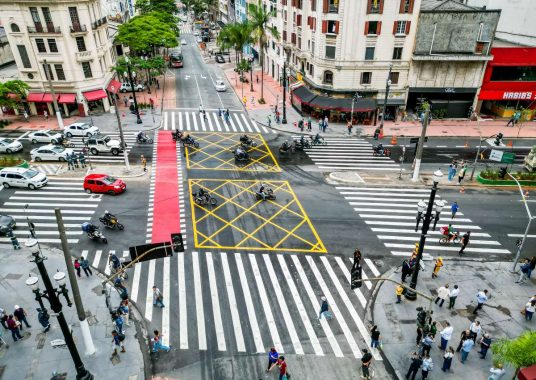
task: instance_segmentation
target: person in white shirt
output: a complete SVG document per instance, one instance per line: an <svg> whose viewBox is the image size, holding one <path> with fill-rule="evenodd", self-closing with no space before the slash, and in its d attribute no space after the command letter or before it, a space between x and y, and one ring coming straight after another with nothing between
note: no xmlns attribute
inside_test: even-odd
<svg viewBox="0 0 536 380"><path fill-rule="evenodd" d="M496 367L492 367L490 370L490 375L488 378L488 380L499 380L504 376L505 372L505 371L502 364L498 364Z"/></svg>
<svg viewBox="0 0 536 380"><path fill-rule="evenodd" d="M476 339L478 335L479 334L480 334L482 329L479 321L478 320L472 323L471 324L469 329L470 331L470 336L472 340L476 343Z"/></svg>
<svg viewBox="0 0 536 380"><path fill-rule="evenodd" d="M447 284L441 287L437 290L438 294L438 295L435 301L436 304L440 301L439 307L442 307L446 299L449 298L450 293L449 288L449 284Z"/></svg>
<svg viewBox="0 0 536 380"><path fill-rule="evenodd" d="M453 333L453 328L448 321L446 323L445 321L446 327L441 331L440 332L441 340L440 349L444 351L446 350L448 342L451 338Z"/></svg>
<svg viewBox="0 0 536 380"><path fill-rule="evenodd" d="M456 301L456 299L460 291L458 285L454 285L453 289L450 290L449 300L449 304L448 309L453 309Z"/></svg>

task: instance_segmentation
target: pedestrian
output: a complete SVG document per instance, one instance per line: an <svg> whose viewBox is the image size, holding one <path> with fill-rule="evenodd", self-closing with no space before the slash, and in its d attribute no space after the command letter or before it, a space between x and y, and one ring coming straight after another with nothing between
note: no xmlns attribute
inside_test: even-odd
<svg viewBox="0 0 536 380"><path fill-rule="evenodd" d="M288 378L287 365L285 361L285 357L284 356L280 356L277 362L278 367L279 365L280 372L279 376L279 380L283 380L284 378Z"/></svg>
<svg viewBox="0 0 536 380"><path fill-rule="evenodd" d="M434 268L432 274L432 278L437 278L439 272L441 268L442 267L444 266L442 257L438 257L435 262Z"/></svg>
<svg viewBox="0 0 536 380"><path fill-rule="evenodd" d="M433 362L429 354L426 354L424 358L422 364L422 372L421 370L423 380L427 379L429 371L431 371L433 368Z"/></svg>
<svg viewBox="0 0 536 380"><path fill-rule="evenodd" d="M302 119L300 119L298 123L298 126L301 132L305 131L304 130L304 120Z"/></svg>
<svg viewBox="0 0 536 380"><path fill-rule="evenodd" d="M321 119L319 119L318 124L319 128L319 132L323 132L323 120Z"/></svg>
<svg viewBox="0 0 536 380"><path fill-rule="evenodd" d="M92 272L90 268L89 261L82 256L80 259L80 265L84 272L87 277L92 276Z"/></svg>
<svg viewBox="0 0 536 380"><path fill-rule="evenodd" d="M457 297L460 291L458 285L454 285L453 289L450 291L449 298L449 304L448 309L450 309L454 308L456 300Z"/></svg>
<svg viewBox="0 0 536 380"><path fill-rule="evenodd" d="M375 139L373 140L378 140L379 138L380 132L380 128L376 128L374 132L373 138Z"/></svg>
<svg viewBox="0 0 536 380"><path fill-rule="evenodd" d="M112 320L115 327L115 329L120 335L124 335L124 329L123 331L124 323L123 319L119 314L115 312L113 313L112 314Z"/></svg>
<svg viewBox="0 0 536 380"><path fill-rule="evenodd" d="M456 201L451 205L451 211L452 215L451 219L455 219L454 218L459 209L459 207Z"/></svg>
<svg viewBox="0 0 536 380"><path fill-rule="evenodd" d="M202 112L203 116L203 120L206 121L207 121L206 110L203 110Z"/></svg>
<svg viewBox="0 0 536 380"><path fill-rule="evenodd" d="M81 152L78 154L78 158L83 169L84 168L86 167L86 163L85 156L83 152Z"/></svg>
<svg viewBox="0 0 536 380"><path fill-rule="evenodd" d="M466 339L470 339L471 333L469 329L462 331L461 335L460 336L460 341L458 346L456 350L456 352L460 352L461 348L463 344Z"/></svg>
<svg viewBox="0 0 536 380"><path fill-rule="evenodd" d="M395 292L397 299L396 303L401 303L403 292L404 294L404 289L401 285L397 285Z"/></svg>
<svg viewBox="0 0 536 380"><path fill-rule="evenodd" d="M73 152L71 155L73 163L73 166L77 168L79 167L78 160L78 156L77 154Z"/></svg>
<svg viewBox="0 0 536 380"><path fill-rule="evenodd" d="M454 159L450 165L449 164L448 173L448 181L451 182L456 173L457 167L456 159L455 161Z"/></svg>
<svg viewBox="0 0 536 380"><path fill-rule="evenodd" d="M454 350L452 346L449 346L449 347L443 356L444 359L442 367L442 371L444 372L449 371L451 366L454 355Z"/></svg>
<svg viewBox="0 0 536 380"><path fill-rule="evenodd" d="M245 108L247 105L247 97L244 95L242 100Z"/></svg>
<svg viewBox="0 0 536 380"><path fill-rule="evenodd" d="M423 327L418 325L417 328L416 346L419 347L420 343L422 340L424 332Z"/></svg>
<svg viewBox="0 0 536 380"><path fill-rule="evenodd" d="M401 282L405 282L407 276L412 272L412 268L409 261L407 260L403 260L401 272Z"/></svg>
<svg viewBox="0 0 536 380"><path fill-rule="evenodd" d="M38 319L39 323L43 326L44 330L42 331L45 333L49 330L51 326L49 321L49 317L48 313L46 309L37 308L38 315Z"/></svg>
<svg viewBox="0 0 536 380"><path fill-rule="evenodd" d="M312 121L310 116L309 115L307 122L307 128L308 132L311 132L312 130Z"/></svg>
<svg viewBox="0 0 536 380"><path fill-rule="evenodd" d="M512 127L513 127L515 123L515 115L516 114L512 115L508 122L506 126L509 127L511 123Z"/></svg>
<svg viewBox="0 0 536 380"><path fill-rule="evenodd" d="M160 89L159 81L157 79L156 82L157 89Z"/></svg>
<svg viewBox="0 0 536 380"><path fill-rule="evenodd" d="M68 165L68 170L74 170L72 159L70 154L67 154L66 157L66 161Z"/></svg>
<svg viewBox="0 0 536 380"><path fill-rule="evenodd" d="M435 321L433 321L430 326L429 328L429 332L434 340L437 333L437 322Z"/></svg>
<svg viewBox="0 0 536 380"><path fill-rule="evenodd" d="M27 314L25 310L21 307L19 305L15 305L13 314L17 321L21 322L20 327L21 331L22 329L22 321L28 327L26 328L31 328L27 320Z"/></svg>
<svg viewBox="0 0 536 380"><path fill-rule="evenodd" d="M9 329L8 328L6 321L7 323L8 316L4 309L2 308L0 308L0 322L5 330Z"/></svg>
<svg viewBox="0 0 536 380"><path fill-rule="evenodd" d="M122 353L126 352L123 342L126 336L118 334L117 330L113 330L112 333L112 354L110 359L112 359L116 354L117 356L117 348L121 348Z"/></svg>
<svg viewBox="0 0 536 380"><path fill-rule="evenodd" d="M432 336L431 334L427 334L421 342L421 355L425 355L430 353L431 348L434 341Z"/></svg>
<svg viewBox="0 0 536 380"><path fill-rule="evenodd" d="M471 323L470 328L469 326L470 336L469 336L476 344L476 339L479 334L480 334L482 329L481 326L480 321L476 320L475 321Z"/></svg>
<svg viewBox="0 0 536 380"><path fill-rule="evenodd" d="M220 107L218 107L218 117L222 118L220 117L222 117L222 111Z"/></svg>
<svg viewBox="0 0 536 380"><path fill-rule="evenodd" d="M500 363L498 363L498 364L490 369L490 375L488 378L488 380L499 380L504 376L505 372L505 371L502 364Z"/></svg>
<svg viewBox="0 0 536 380"><path fill-rule="evenodd" d="M357 270L357 268L361 266L360 264L362 257L362 255L359 249L357 247L354 251L353 256L353 265L351 271Z"/></svg>
<svg viewBox="0 0 536 380"><path fill-rule="evenodd" d="M533 256L530 261L529 271L527 275L527 278L530 278L531 276L532 271L534 271L536 267L536 256Z"/></svg>
<svg viewBox="0 0 536 380"><path fill-rule="evenodd" d="M377 325L375 325L371 328L370 332L371 336L371 348L376 348L380 347L380 342L381 336L380 332L377 327Z"/></svg>
<svg viewBox="0 0 536 380"><path fill-rule="evenodd" d="M461 350L461 362L464 363L467 359L468 355L472 349L475 343L472 339L467 339L463 342Z"/></svg>
<svg viewBox="0 0 536 380"><path fill-rule="evenodd" d="M12 334L12 337L15 342L20 339L22 339L19 328L20 324L21 323L15 320L13 315L9 315L7 320L6 323L8 327Z"/></svg>
<svg viewBox="0 0 536 380"><path fill-rule="evenodd" d="M49 116L47 111L45 110L44 109L43 115L45 120L48 121Z"/></svg>
<svg viewBox="0 0 536 380"><path fill-rule="evenodd" d="M123 99L124 103L124 106L127 107L128 105L128 99L125 95Z"/></svg>
<svg viewBox="0 0 536 380"><path fill-rule="evenodd" d="M320 320L323 314L327 319L331 319L331 315L329 311L329 305L326 297L322 295L321 300L322 301L318 319Z"/></svg>
<svg viewBox="0 0 536 380"><path fill-rule="evenodd" d="M126 326L130 326L129 319L130 315L128 314L130 313L129 306L129 302L127 298L126 300L122 300L120 305L118 308L118 312L121 316L123 319L124 323Z"/></svg>
<svg viewBox="0 0 536 380"><path fill-rule="evenodd" d="M256 79L257 85L259 82L259 77L257 73L256 75Z"/></svg>
<svg viewBox="0 0 536 380"><path fill-rule="evenodd" d="M26 122L27 121L28 123L29 119L29 116L27 111L26 110L23 112L23 116Z"/></svg>
<svg viewBox="0 0 536 380"><path fill-rule="evenodd" d="M406 379L410 380L411 376L411 380L415 380L416 375L418 371L421 367L423 363L423 361L419 355L418 356L417 352L413 352L411 358L410 366L406 375L405 376Z"/></svg>
<svg viewBox="0 0 536 380"><path fill-rule="evenodd" d="M468 244L470 240L470 237L471 231L467 231L462 237L460 242L461 246L459 253L460 256L462 256L466 247Z"/></svg>
<svg viewBox="0 0 536 380"><path fill-rule="evenodd" d="M143 169L144 172L147 172L147 161L145 157L143 156L145 155L141 155L140 157L141 165Z"/></svg>
<svg viewBox="0 0 536 380"><path fill-rule="evenodd" d="M445 301L450 295L449 284L445 284L445 285L440 287L437 291L438 295L436 299L435 300L435 304L439 304L438 303L440 300L439 307L442 307Z"/></svg>
<svg viewBox="0 0 536 380"><path fill-rule="evenodd" d="M268 127L271 127L271 115L267 115L267 121Z"/></svg>
<svg viewBox="0 0 536 380"><path fill-rule="evenodd" d="M352 125L351 121L348 121L347 124L348 135L350 136L352 132Z"/></svg>
<svg viewBox="0 0 536 380"><path fill-rule="evenodd" d="M439 347L441 350L445 351L447 347L447 345L452 336L453 332L453 328L447 320L445 323L446 327L440 332L441 339L441 343Z"/></svg>
<svg viewBox="0 0 536 380"><path fill-rule="evenodd" d="M373 358L371 353L366 349L363 349L362 352L361 364L362 372L362 379L370 379L370 366Z"/></svg>
<svg viewBox="0 0 536 380"><path fill-rule="evenodd" d="M203 112L203 107L201 103L199 106L199 114L202 114Z"/></svg>
<svg viewBox="0 0 536 380"><path fill-rule="evenodd" d="M152 340L153 344L153 353L155 353L161 350L168 352L171 350L171 347L167 346L162 343L162 337L159 332L158 330L153 330L154 336Z"/></svg>
<svg viewBox="0 0 536 380"><path fill-rule="evenodd" d="M132 95L130 95L128 100L129 104L129 106L130 110L134 110L134 100Z"/></svg>
<svg viewBox="0 0 536 380"><path fill-rule="evenodd" d="M266 372L270 372L275 365L277 365L277 360L278 362L279 355L275 348L276 347L271 347L270 351L268 355L268 365L266 371Z"/></svg>
<svg viewBox="0 0 536 380"><path fill-rule="evenodd" d="M74 262L74 267L76 271L78 277L80 278L81 276L81 265L79 261L77 260L79 259L75 259Z"/></svg>
<svg viewBox="0 0 536 380"><path fill-rule="evenodd" d="M152 288L153 290L153 306L158 306L162 308L166 307L165 306L163 302L163 296L160 290L154 285Z"/></svg>
<svg viewBox="0 0 536 380"><path fill-rule="evenodd" d="M154 101L152 97L149 99L150 105L151 110L154 109Z"/></svg>
<svg viewBox="0 0 536 380"><path fill-rule="evenodd" d="M524 283L528 277L528 276L530 269L530 260L527 258L525 258L520 266L520 276L516 283Z"/></svg>
<svg viewBox="0 0 536 380"><path fill-rule="evenodd" d="M458 186L459 184L460 186L463 181L466 173L467 167L467 165L465 164L463 164L458 174Z"/></svg>
<svg viewBox="0 0 536 380"><path fill-rule="evenodd" d="M479 353L481 359L485 359L487 352L490 347L492 341L490 335L486 332L481 338L479 342L480 344L480 351L477 352Z"/></svg>
<svg viewBox="0 0 536 380"><path fill-rule="evenodd" d="M474 310L473 313L473 314L477 314L478 310L482 309L485 302L487 301L488 297L488 290L486 289L482 291L478 291L478 292L476 295L477 305Z"/></svg>
<svg viewBox="0 0 536 380"><path fill-rule="evenodd" d="M536 300L532 300L525 305L525 320L527 321L531 321L534 313L536 310Z"/></svg>
<svg viewBox="0 0 536 380"><path fill-rule="evenodd" d="M328 117L327 114L324 118L323 127L323 132L326 132L327 127L328 129L328 125L329 119L328 121Z"/></svg>

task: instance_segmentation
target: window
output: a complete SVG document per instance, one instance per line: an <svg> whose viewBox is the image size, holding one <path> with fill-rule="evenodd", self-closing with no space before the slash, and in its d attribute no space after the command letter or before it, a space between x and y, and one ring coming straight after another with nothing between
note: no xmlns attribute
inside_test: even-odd
<svg viewBox="0 0 536 380"><path fill-rule="evenodd" d="M78 15L77 8L75 7L69 7L69 13L72 25L76 28L80 28L80 21Z"/></svg>
<svg viewBox="0 0 536 380"><path fill-rule="evenodd" d="M39 53L47 53L46 46L43 39L39 38L34 41L36 41L37 49Z"/></svg>
<svg viewBox="0 0 536 380"><path fill-rule="evenodd" d="M391 72L389 79L391 80L391 84L398 84L399 78L399 72Z"/></svg>
<svg viewBox="0 0 536 380"><path fill-rule="evenodd" d="M53 53L57 53L58 51L57 45L55 39L47 39L48 45L49 47L49 51Z"/></svg>
<svg viewBox="0 0 536 380"><path fill-rule="evenodd" d="M54 66L56 74L58 80L66 80L65 74L63 68L61 64L54 64Z"/></svg>
<svg viewBox="0 0 536 380"><path fill-rule="evenodd" d="M338 13L339 4L339 0L328 0L328 12L331 13Z"/></svg>
<svg viewBox="0 0 536 380"><path fill-rule="evenodd" d="M80 36L76 37L76 42L78 49L79 52L83 52L87 50L86 49L84 38L83 36Z"/></svg>
<svg viewBox="0 0 536 380"><path fill-rule="evenodd" d="M412 13L413 11L414 4L414 0L400 0L400 6L399 13Z"/></svg>
<svg viewBox="0 0 536 380"><path fill-rule="evenodd" d="M362 72L361 75L361 84L370 84L371 82L372 73L370 72Z"/></svg>
<svg viewBox="0 0 536 380"><path fill-rule="evenodd" d="M328 84L332 85L333 83L333 72L331 71L324 71L323 82L324 84Z"/></svg>
<svg viewBox="0 0 536 380"><path fill-rule="evenodd" d="M12 23L10 26L11 27L11 31L14 33L19 33L20 31L20 29L17 24Z"/></svg>
<svg viewBox="0 0 536 380"><path fill-rule="evenodd" d="M383 6L384 0L368 0L367 11L368 14L381 14L383 11Z"/></svg>
<svg viewBox="0 0 536 380"><path fill-rule="evenodd" d="M41 9L43 14L45 23L48 31L50 32L54 32L54 25L51 14L50 9L47 7L42 7Z"/></svg>
<svg viewBox="0 0 536 380"><path fill-rule="evenodd" d="M32 67L29 58L25 45L17 45L18 51L21 58L22 63L24 68L30 68Z"/></svg>
<svg viewBox="0 0 536 380"><path fill-rule="evenodd" d="M92 78L92 73L91 69L90 62L82 62L82 67L84 75L85 79Z"/></svg>
<svg viewBox="0 0 536 380"><path fill-rule="evenodd" d="M31 16L35 26L37 27L37 24L41 25L40 18L38 11L36 7L30 7L30 10Z"/></svg>
<svg viewBox="0 0 536 380"><path fill-rule="evenodd" d="M381 22L375 21L369 21L371 22L366 22L365 27L365 34L368 35L376 35L380 34L380 28Z"/></svg>
<svg viewBox="0 0 536 380"><path fill-rule="evenodd" d="M392 59L394 60L398 60L402 59L402 54L403 48L401 47L395 47L393 51L393 54Z"/></svg>
<svg viewBox="0 0 536 380"><path fill-rule="evenodd" d="M536 66L497 66L493 68L491 76L491 81L536 81Z"/></svg>
<svg viewBox="0 0 536 380"><path fill-rule="evenodd" d="M325 58L328 59L335 59L336 52L336 48L335 46L331 46L327 45L325 48Z"/></svg>
<svg viewBox="0 0 536 380"><path fill-rule="evenodd" d="M405 35L409 34L410 30L411 21L395 21L393 27L393 34L398 35Z"/></svg>
<svg viewBox="0 0 536 380"><path fill-rule="evenodd" d="M309 72L310 76L313 76L314 74L314 66L311 64L309 67Z"/></svg>
<svg viewBox="0 0 536 380"><path fill-rule="evenodd" d="M331 21L327 21L327 31L324 33L334 34L338 34L339 32L339 22L337 21L333 21L329 20Z"/></svg>
<svg viewBox="0 0 536 380"><path fill-rule="evenodd" d="M365 56L365 60L372 60L374 59L375 47L366 47Z"/></svg>
<svg viewBox="0 0 536 380"><path fill-rule="evenodd" d="M50 64L43 64L43 69L45 73L45 76L47 79L54 80L54 76L52 71L51 66Z"/></svg>

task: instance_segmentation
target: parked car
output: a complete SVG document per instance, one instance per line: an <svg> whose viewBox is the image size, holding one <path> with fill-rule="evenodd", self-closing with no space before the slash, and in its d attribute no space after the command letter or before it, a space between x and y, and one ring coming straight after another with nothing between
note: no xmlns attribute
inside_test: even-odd
<svg viewBox="0 0 536 380"><path fill-rule="evenodd" d="M226 91L226 86L224 81L220 79L217 79L214 84L216 91L221 92Z"/></svg>
<svg viewBox="0 0 536 380"><path fill-rule="evenodd" d="M221 63L225 63L225 57L224 59L223 55L217 54L215 57L216 62Z"/></svg>
<svg viewBox="0 0 536 380"><path fill-rule="evenodd" d="M187 45L187 41L184 39L181 40L181 45Z"/></svg>
<svg viewBox="0 0 536 380"><path fill-rule="evenodd" d="M131 92L132 90L130 83L126 82L121 83L120 92L124 93L127 92ZM134 87L135 91L140 92L144 90L145 90L145 86L142 84L135 84Z"/></svg>
<svg viewBox="0 0 536 380"><path fill-rule="evenodd" d="M74 136L79 136L88 137L99 133L99 128L91 125L87 123L74 123L65 127L64 132L67 137L70 138Z"/></svg>
<svg viewBox="0 0 536 380"><path fill-rule="evenodd" d="M105 135L96 135L89 137L86 141L86 145L89 150L93 155L97 155L103 153L111 153L114 155L119 155L123 150L119 141L118 140L114 140L110 137Z"/></svg>
<svg viewBox="0 0 536 380"><path fill-rule="evenodd" d="M62 134L58 132L50 130L42 130L33 132L28 135L28 140L30 140L32 144L41 143L48 143L57 144L61 142L63 138Z"/></svg>
<svg viewBox="0 0 536 380"><path fill-rule="evenodd" d="M74 153L74 150L70 148L64 148L63 146L55 145L46 145L32 150L30 153L32 160L37 161L66 161L66 156Z"/></svg>
<svg viewBox="0 0 536 380"><path fill-rule="evenodd" d="M4 186L4 188L15 187L22 187L31 189L31 190L45 186L48 182L48 178L45 174L33 169L24 168L18 167L11 167L0 170L0 184Z"/></svg>
<svg viewBox="0 0 536 380"><path fill-rule="evenodd" d="M16 228L16 223L15 219L11 216L6 214L0 214L0 234L6 235L7 230Z"/></svg>
<svg viewBox="0 0 536 380"><path fill-rule="evenodd" d="M8 138L0 138L0 152L4 152L10 154L16 152L21 151L23 148L22 144L18 141Z"/></svg>
<svg viewBox="0 0 536 380"><path fill-rule="evenodd" d="M89 174L84 178L84 182L83 187L85 192L90 193L106 193L112 195L116 195L126 191L126 186L125 182L120 179L115 178L104 174Z"/></svg>

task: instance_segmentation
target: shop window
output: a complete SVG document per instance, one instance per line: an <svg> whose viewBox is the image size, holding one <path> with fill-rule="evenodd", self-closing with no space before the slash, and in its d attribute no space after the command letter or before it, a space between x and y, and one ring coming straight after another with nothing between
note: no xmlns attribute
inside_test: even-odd
<svg viewBox="0 0 536 380"><path fill-rule="evenodd" d="M328 70L329 71L324 71L323 82L325 84L333 85L333 72Z"/></svg>
<svg viewBox="0 0 536 380"><path fill-rule="evenodd" d="M394 60L398 60L402 59L402 54L403 48L401 47L395 47L393 51L393 54L392 59Z"/></svg>
<svg viewBox="0 0 536 380"><path fill-rule="evenodd" d="M327 45L325 48L325 58L328 59L335 59L336 53L336 47L334 46Z"/></svg>
<svg viewBox="0 0 536 380"><path fill-rule="evenodd" d="M371 84L371 82L372 72L362 72L361 75L361 84Z"/></svg>
<svg viewBox="0 0 536 380"><path fill-rule="evenodd" d="M391 72L389 79L391 82L391 84L398 84L399 78L399 72Z"/></svg>
<svg viewBox="0 0 536 380"><path fill-rule="evenodd" d="M20 29L18 25L14 23L13 22L10 26L12 32L15 33L19 33L20 31Z"/></svg>
<svg viewBox="0 0 536 380"><path fill-rule="evenodd" d="M92 78L92 74L90 62L82 62L82 67L84 75L85 78L87 79Z"/></svg>
<svg viewBox="0 0 536 380"><path fill-rule="evenodd" d="M374 60L375 47L366 47L365 54L365 60Z"/></svg>
<svg viewBox="0 0 536 380"><path fill-rule="evenodd" d="M493 68L491 76L491 81L536 81L536 66L497 66Z"/></svg>
<svg viewBox="0 0 536 380"><path fill-rule="evenodd" d="M43 39L39 38L35 40L38 52L41 53L45 53L47 52L45 43Z"/></svg>

